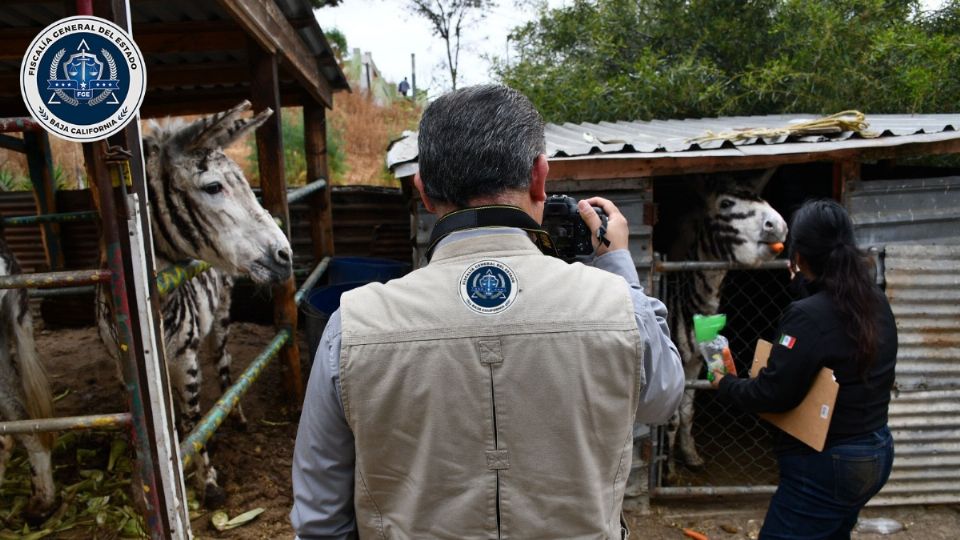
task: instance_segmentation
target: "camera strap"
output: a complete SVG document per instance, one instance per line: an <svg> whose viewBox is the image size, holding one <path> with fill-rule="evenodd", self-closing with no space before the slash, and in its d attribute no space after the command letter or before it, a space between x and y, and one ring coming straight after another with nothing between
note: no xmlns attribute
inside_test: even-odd
<svg viewBox="0 0 960 540"><path fill-rule="evenodd" d="M544 254L556 257L558 253L554 244L548 233L529 215L517 207L502 205L492 205L456 210L441 217L434 226L426 253L427 262L431 258L434 250L442 239L455 232L468 229L500 227L507 227L523 229L530 235L531 239Z"/></svg>

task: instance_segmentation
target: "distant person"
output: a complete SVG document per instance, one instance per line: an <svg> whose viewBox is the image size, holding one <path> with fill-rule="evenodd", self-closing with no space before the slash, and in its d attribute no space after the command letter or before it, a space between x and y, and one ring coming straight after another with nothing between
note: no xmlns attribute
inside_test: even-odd
<svg viewBox="0 0 960 540"><path fill-rule="evenodd" d="M862 508L885 484L891 472L894 451L892 436L887 424L889 403L894 380L898 341L896 325L888 301L871 276L869 259L855 244L852 222L843 207L834 201L820 200L805 203L796 213L791 223L789 253L796 280L806 280L806 297L789 305L781 319L777 344L773 347L768 364L755 379L745 379L730 375L715 378L720 396L744 410L757 413L787 411L799 405L822 367L831 368L840 387L823 452L817 452L782 431L775 446L780 471L778 488L772 499L759 538L763 540L848 539Z"/></svg>
<svg viewBox="0 0 960 540"><path fill-rule="evenodd" d="M405 98L410 90L410 85L406 77L398 84L398 90Z"/></svg>

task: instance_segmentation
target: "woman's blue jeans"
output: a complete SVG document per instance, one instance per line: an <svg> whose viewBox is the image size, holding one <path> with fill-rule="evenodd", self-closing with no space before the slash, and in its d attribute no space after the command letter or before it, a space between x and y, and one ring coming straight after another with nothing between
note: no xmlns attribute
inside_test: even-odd
<svg viewBox="0 0 960 540"><path fill-rule="evenodd" d="M875 432L843 441L821 452L802 455L785 455L778 458L780 473L779 485L773 497L760 534L760 540L848 540L862 508L885 484L890 474L894 455L893 440L888 427L884 426Z"/></svg>

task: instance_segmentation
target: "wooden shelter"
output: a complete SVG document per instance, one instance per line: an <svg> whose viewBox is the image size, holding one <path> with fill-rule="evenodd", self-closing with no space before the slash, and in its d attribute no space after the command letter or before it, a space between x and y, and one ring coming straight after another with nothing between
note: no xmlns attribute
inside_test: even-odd
<svg viewBox="0 0 960 540"><path fill-rule="evenodd" d="M658 257L677 232L663 223L683 218L688 202L682 189L707 176L772 174L763 196L786 217L807 198L832 198L844 204L852 218L858 243L876 256L878 281L884 286L897 320L900 343L895 387L890 406L890 427L898 444L891 479L871 505L960 503L960 453L957 446L960 434L955 418L960 409L960 292L960 160L960 114L899 115L866 115L870 132L842 131L789 134L776 130L814 119L814 115L797 115L553 124L546 125L546 150L550 163L547 192L605 196L618 205L630 224L630 250L640 275L647 277L648 290L661 297L689 270L738 270L739 297L748 299L747 314L762 322L776 321L783 306L758 303L769 298L778 280L725 262L665 261ZM720 482L666 486L657 482L658 468L667 458L662 447L650 462L652 496L738 495L774 492L769 478L736 473ZM413 197L411 203L418 244L412 258L418 263L436 217L426 213L410 183L417 170L417 136L413 133L393 143L388 151L387 164ZM762 264L761 270L786 276L785 259ZM736 454L745 464L767 450L762 447ZM708 134L734 134L738 129L768 135L712 137ZM749 335L749 352L733 355L748 359L760 331ZM741 433L730 444L742 444L751 437ZM688 381L688 388L704 388L705 381ZM713 447L717 454L729 454L733 447ZM706 474L726 467L707 464ZM769 305L773 312L761 312L757 305ZM638 426L637 433L647 433L646 426Z"/></svg>
<svg viewBox="0 0 960 540"><path fill-rule="evenodd" d="M290 237L289 199L310 199L312 254L317 266L302 288L316 282L333 252L333 232L327 167L325 110L333 106L333 93L350 89L313 14L313 3L307 0L50 0L12 0L0 8L0 147L27 153L38 213L30 222L42 224L48 269L56 270L64 265L58 223L77 216L57 215L53 163L47 134L29 117L19 92L19 65L32 38L50 24L72 15L93 15L112 21L130 33L145 56L148 87L140 114L142 118L219 112L250 99L256 111L271 107L276 113L255 132L263 203ZM96 420L106 426L127 427L137 456L136 468L147 529L153 538L191 538L181 465L196 454L269 360L278 354L284 361L287 392L296 410L303 393L296 339L297 305L305 291L298 292L293 278L273 289L276 336L228 392L234 398L215 405L182 445L178 445L171 417L169 386L163 365L158 298L170 290L159 286L152 256L147 193L139 122L134 121L106 140L83 144L86 172L97 211L100 221L101 270L87 273L82 283L109 283L130 406L130 413L32 421L32 425L1 425L5 433L83 429ZM303 107L308 185L288 195L285 180L280 109L284 106ZM172 271L181 281L205 269L202 262ZM78 272L40 274L51 283L70 283ZM3 287L29 287L22 280L5 279Z"/></svg>

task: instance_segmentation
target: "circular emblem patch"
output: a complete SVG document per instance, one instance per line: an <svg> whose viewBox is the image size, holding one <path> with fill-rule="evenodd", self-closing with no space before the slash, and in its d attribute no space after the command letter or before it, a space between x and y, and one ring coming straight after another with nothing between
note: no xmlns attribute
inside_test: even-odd
<svg viewBox="0 0 960 540"><path fill-rule="evenodd" d="M492 260L485 260L476 263L467 268L460 278L460 295L466 306L475 312L486 315L496 314L504 311L510 307L516 298L519 288L516 276L512 269L500 262Z"/></svg>
<svg viewBox="0 0 960 540"><path fill-rule="evenodd" d="M116 24L100 18L88 16L76 16L63 19L47 27L32 42L26 52L21 67L20 82L23 99L32 116L49 132L65 139L84 142L104 139L126 126L135 116L143 100L146 84L143 56L134 41Z"/></svg>

